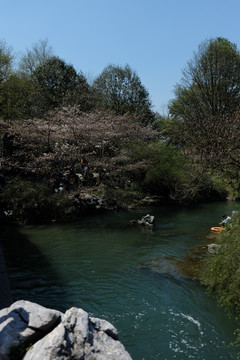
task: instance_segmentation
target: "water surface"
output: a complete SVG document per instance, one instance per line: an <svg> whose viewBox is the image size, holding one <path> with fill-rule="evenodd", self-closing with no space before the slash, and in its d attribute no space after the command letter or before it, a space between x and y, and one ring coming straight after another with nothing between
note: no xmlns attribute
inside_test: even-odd
<svg viewBox="0 0 240 360"><path fill-rule="evenodd" d="M14 299L24 299L34 301L46 306L65 311L71 306L81 307L93 316L103 318L111 322L119 331L120 339L134 360L156 360L187 359L210 360L214 359L235 360L237 352L235 348L230 345L234 338L235 323L217 306L216 302L199 283L181 276L168 260L169 257L183 258L193 246L204 244L210 233L210 226L217 226L223 214L240 208L240 204L229 202L223 203L206 204L185 208L169 206L128 212L119 212L98 216L89 216L75 223L20 227L16 229L6 228L2 235L7 266ZM142 218L147 212L155 216L156 227L152 233L129 225L130 220ZM159 263L160 267L143 266L144 264Z"/></svg>

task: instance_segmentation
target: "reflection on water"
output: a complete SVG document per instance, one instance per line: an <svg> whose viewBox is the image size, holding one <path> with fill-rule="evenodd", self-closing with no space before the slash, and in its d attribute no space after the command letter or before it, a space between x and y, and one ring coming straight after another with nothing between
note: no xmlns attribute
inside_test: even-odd
<svg viewBox="0 0 240 360"><path fill-rule="evenodd" d="M236 359L236 349L228 345L234 340L233 332L236 325L217 307L214 299L205 293L204 289L198 283L179 275L168 260L170 258L182 259L191 247L203 244L211 226L217 225L223 214L239 208L240 204L230 203L217 203L188 208L165 207L88 217L74 223L33 227L29 226L16 229L7 229L2 233L7 266L15 300L22 298L37 302L45 306L56 308L63 311L72 306L82 307L96 317L104 318L113 323L120 332L120 338L130 353L134 360L169 359L191 359L208 360L217 359ZM137 219L149 212L155 216L156 227L151 233L129 225L130 220ZM161 271L155 271L154 267L143 267L142 264L152 264L159 258L163 260Z"/></svg>

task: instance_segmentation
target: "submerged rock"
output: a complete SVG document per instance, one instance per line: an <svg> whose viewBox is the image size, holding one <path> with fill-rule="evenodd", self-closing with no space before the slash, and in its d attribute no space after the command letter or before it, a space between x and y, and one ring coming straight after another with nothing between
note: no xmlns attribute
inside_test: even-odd
<svg viewBox="0 0 240 360"><path fill-rule="evenodd" d="M161 257L161 256L153 259L149 262L143 263L141 263L141 268L145 269L149 269L159 274L166 276L170 276L176 278L180 276L178 269L178 265L179 259L175 257Z"/></svg>
<svg viewBox="0 0 240 360"><path fill-rule="evenodd" d="M115 327L105 320L90 317L88 313L82 309L73 307L64 314L55 310L45 308L37 304L22 300L16 302L9 307L0 311L0 360L11 360L13 353L19 352L17 357L26 360L80 360L117 360L131 360L130 356L118 339L118 333ZM20 352L22 352L22 356L18 357Z"/></svg>
<svg viewBox="0 0 240 360"><path fill-rule="evenodd" d="M158 257L147 263L141 264L141 268L147 268L162 275L169 276L179 279L180 278L184 278L194 280L199 280L203 260L206 255L207 250L207 246L198 246L191 249L188 255L183 258L173 257L175 256L169 257Z"/></svg>

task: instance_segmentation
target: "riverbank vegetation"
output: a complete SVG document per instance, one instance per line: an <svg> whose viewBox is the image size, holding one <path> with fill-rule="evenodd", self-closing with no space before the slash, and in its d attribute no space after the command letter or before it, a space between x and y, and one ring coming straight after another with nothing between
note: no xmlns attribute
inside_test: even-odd
<svg viewBox="0 0 240 360"><path fill-rule="evenodd" d="M234 316L238 325L240 320L240 296L239 292L240 284L240 273L239 269L240 257L240 247L239 243L240 235L240 215L239 212L233 216L232 221L228 222L224 230L220 233L218 235L215 242L217 245L217 250L214 254L208 253L202 264L200 273L201 283L207 287L208 291L214 295L218 301L220 305L224 307L228 312L230 316ZM236 345L240 348L240 332L238 328L236 331Z"/></svg>
<svg viewBox="0 0 240 360"><path fill-rule="evenodd" d="M240 218L240 214L236 214L233 218L226 226L216 239L216 244L219 245L215 254L209 253L204 262L204 265L202 273L202 283L207 286L210 291L215 293L221 304L227 307L232 312L236 312L240 313L240 296L239 292L240 280L239 266L240 260L240 248L239 244L240 232L240 226L239 222Z"/></svg>

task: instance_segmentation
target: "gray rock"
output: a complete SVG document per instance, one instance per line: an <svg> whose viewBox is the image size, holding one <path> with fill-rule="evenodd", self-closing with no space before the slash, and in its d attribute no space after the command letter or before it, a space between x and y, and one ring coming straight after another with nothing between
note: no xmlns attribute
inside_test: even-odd
<svg viewBox="0 0 240 360"><path fill-rule="evenodd" d="M96 329L97 330L101 331L101 330L108 334L111 337L116 340L118 340L118 332L116 328L110 323L108 321L96 318L90 317L91 321L94 325Z"/></svg>
<svg viewBox="0 0 240 360"><path fill-rule="evenodd" d="M213 243L208 245L207 246L207 251L212 254L217 254L219 250L221 247L221 246L222 245Z"/></svg>
<svg viewBox="0 0 240 360"><path fill-rule="evenodd" d="M61 318L61 312L54 310L45 308L37 304L22 300L20 300L11 305L9 308L2 309L0 312L0 359L7 359L8 357L11 346L17 346L22 340L28 344L29 344L38 340L54 328L59 322Z"/></svg>
<svg viewBox="0 0 240 360"><path fill-rule="evenodd" d="M165 196L159 196L153 195L155 196L148 196L142 199L141 201L142 205L146 206L159 205L166 203L166 198L163 197Z"/></svg>
<svg viewBox="0 0 240 360"><path fill-rule="evenodd" d="M155 220L154 216L153 216L149 214L146 215L141 218L141 220L133 220L129 222L133 225L145 226L146 227L153 228L155 224Z"/></svg>
<svg viewBox="0 0 240 360"><path fill-rule="evenodd" d="M98 360L130 360L131 358L122 345L116 338L117 331L111 324L106 321L89 317L88 313L81 309L71 308L62 316L62 322L49 334L35 344L27 353L24 358L24 360L48 360L52 359L57 360L67 359L76 360L80 359L91 360L95 359ZM114 339L112 336L114 333Z"/></svg>
<svg viewBox="0 0 240 360"><path fill-rule="evenodd" d="M0 311L0 360L9 360L10 349L12 345L18 346L22 339L26 345L32 345L23 358L25 360L86 360L131 360L130 356L118 339L118 333L115 327L105 320L91 317L83 309L73 308L67 310L65 314L55 310L47 309L39 305L26 301L18 301L10 307Z"/></svg>

